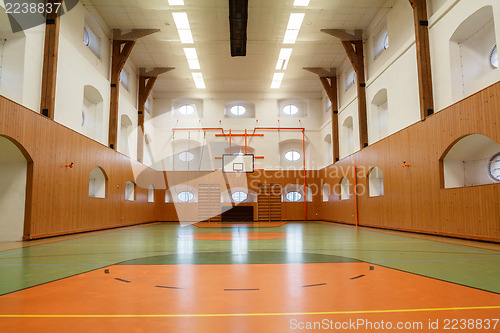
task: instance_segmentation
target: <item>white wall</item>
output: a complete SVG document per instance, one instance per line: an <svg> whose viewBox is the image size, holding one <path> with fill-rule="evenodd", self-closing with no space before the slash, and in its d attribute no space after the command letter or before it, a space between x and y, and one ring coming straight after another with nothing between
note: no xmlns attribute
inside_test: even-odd
<svg viewBox="0 0 500 333"><path fill-rule="evenodd" d="M24 224L27 172L27 162L21 151L9 140L0 136L0 230L0 242L13 241L22 241Z"/></svg>

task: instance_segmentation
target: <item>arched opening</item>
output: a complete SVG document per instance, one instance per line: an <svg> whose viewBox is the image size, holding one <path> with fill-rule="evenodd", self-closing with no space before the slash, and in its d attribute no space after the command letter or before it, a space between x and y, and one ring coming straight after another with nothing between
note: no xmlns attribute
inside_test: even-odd
<svg viewBox="0 0 500 333"><path fill-rule="evenodd" d="M0 136L0 242L21 241L24 237L29 237L31 200L31 194L33 171L33 161L27 152L19 143L4 136Z"/></svg>
<svg viewBox="0 0 500 333"><path fill-rule="evenodd" d="M373 167L368 176L369 180L369 195L370 197L374 197L383 196L384 194L384 189L383 174L382 170L378 167Z"/></svg>
<svg viewBox="0 0 500 333"><path fill-rule="evenodd" d="M98 167L94 167L96 168L92 169L89 175L89 197L98 198L106 198L107 180L108 179L102 168Z"/></svg>
<svg viewBox="0 0 500 333"><path fill-rule="evenodd" d="M324 157L325 155L325 164L328 165L333 163L333 155L332 138L331 134L327 134L324 138L325 147L326 151Z"/></svg>
<svg viewBox="0 0 500 333"><path fill-rule="evenodd" d="M165 203L172 203L173 201L172 202L172 197L170 191L167 189L165 192Z"/></svg>
<svg viewBox="0 0 500 333"><path fill-rule="evenodd" d="M322 201L324 202L328 202L329 200L330 188L329 184L324 183L322 187Z"/></svg>
<svg viewBox="0 0 500 333"><path fill-rule="evenodd" d="M449 146L441 158L440 163L442 167L441 182L442 187L447 188L452 188L490 184L500 182L497 168L496 166L499 158L500 148L500 144L488 137L480 134L472 134L458 140Z"/></svg>
<svg viewBox="0 0 500 333"><path fill-rule="evenodd" d="M496 45L496 39L493 9L491 5L481 8L472 14L459 25L453 34L450 39L450 60L452 79L453 99L457 101L476 92L497 81L497 77L494 73L495 69L491 64L491 57L492 51Z"/></svg>
<svg viewBox="0 0 500 333"><path fill-rule="evenodd" d="M6 13L4 8L0 7L0 94L18 103L23 103L23 95L26 49L26 36L22 30L13 34L10 22L9 17ZM15 20L12 16L11 20Z"/></svg>
<svg viewBox="0 0 500 333"><path fill-rule="evenodd" d="M155 189L153 185L151 183L148 188L148 202L153 203L155 200Z"/></svg>
<svg viewBox="0 0 500 333"><path fill-rule="evenodd" d="M88 137L104 144L103 107L103 98L99 91L94 87L90 85L85 85L83 94L82 111L81 115L82 119L81 123L82 129L81 133Z"/></svg>
<svg viewBox="0 0 500 333"><path fill-rule="evenodd" d="M129 136L131 135L132 131L132 122L130 118L126 115L122 115L120 119L120 132L119 139L120 137L119 143L118 150L122 153L130 157Z"/></svg>
<svg viewBox="0 0 500 333"><path fill-rule="evenodd" d="M387 89L381 89L374 97L371 104L371 136L372 142L375 142L388 136L389 124L389 113L388 104Z"/></svg>
<svg viewBox="0 0 500 333"><path fill-rule="evenodd" d="M355 148L354 147L354 133L353 118L350 116L345 119L345 120L342 127L342 146L344 151L344 155L346 156L351 154L354 153Z"/></svg>
<svg viewBox="0 0 500 333"><path fill-rule="evenodd" d="M345 177L343 177L340 183L341 187L340 200L349 200L350 196L349 180Z"/></svg>
<svg viewBox="0 0 500 333"><path fill-rule="evenodd" d="M125 200L130 201L135 201L135 183L134 183L130 181L126 181L125 186Z"/></svg>

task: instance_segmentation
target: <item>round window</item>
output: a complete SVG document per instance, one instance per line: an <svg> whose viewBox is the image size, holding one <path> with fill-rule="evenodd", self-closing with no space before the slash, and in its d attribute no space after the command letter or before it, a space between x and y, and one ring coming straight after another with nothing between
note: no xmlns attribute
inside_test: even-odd
<svg viewBox="0 0 500 333"><path fill-rule="evenodd" d="M296 191L291 192L287 193L286 198L288 201L293 202L297 202L301 200L302 198L302 194Z"/></svg>
<svg viewBox="0 0 500 333"><path fill-rule="evenodd" d="M291 104L283 107L283 113L287 115L293 115L297 114L299 110L297 106L292 104Z"/></svg>
<svg viewBox="0 0 500 333"><path fill-rule="evenodd" d="M285 153L285 159L289 160L287 161L293 161L291 162L297 161L301 158L301 154L297 151L292 150Z"/></svg>
<svg viewBox="0 0 500 333"><path fill-rule="evenodd" d="M184 162L188 162L193 160L194 158L194 154L188 151L183 151L178 154L179 161L180 160Z"/></svg>
<svg viewBox="0 0 500 333"><path fill-rule="evenodd" d="M238 202L242 202L246 200L247 200L248 196L247 193L239 191L232 194L232 197L233 201Z"/></svg>
<svg viewBox="0 0 500 333"><path fill-rule="evenodd" d="M84 126L85 124L85 113L86 112L82 111L82 115L81 126Z"/></svg>
<svg viewBox="0 0 500 333"><path fill-rule="evenodd" d="M230 111L233 115L237 116L241 116L241 115L245 114L246 110L245 106L237 105L232 107L231 107Z"/></svg>
<svg viewBox="0 0 500 333"><path fill-rule="evenodd" d="M499 152L496 154L490 159L488 171L493 180L500 182L500 152Z"/></svg>
<svg viewBox="0 0 500 333"><path fill-rule="evenodd" d="M84 27L83 34L83 39L85 46L89 46L90 44L90 37L88 31L86 27Z"/></svg>
<svg viewBox="0 0 500 333"><path fill-rule="evenodd" d="M194 198L194 197L193 193L186 191L182 191L184 192L180 192L177 196L179 201L182 202L189 202L193 200Z"/></svg>
<svg viewBox="0 0 500 333"><path fill-rule="evenodd" d="M194 113L195 111L195 107L192 105L182 105L178 110L180 114L185 115L190 115Z"/></svg>
<svg viewBox="0 0 500 333"><path fill-rule="evenodd" d="M495 45L492 50L490 54L490 64L492 68L498 68L498 60L497 45Z"/></svg>

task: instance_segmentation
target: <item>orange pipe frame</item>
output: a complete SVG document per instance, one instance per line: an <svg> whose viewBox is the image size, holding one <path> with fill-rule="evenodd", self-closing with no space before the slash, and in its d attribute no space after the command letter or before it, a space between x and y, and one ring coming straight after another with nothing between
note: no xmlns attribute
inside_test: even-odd
<svg viewBox="0 0 500 333"><path fill-rule="evenodd" d="M247 131L245 128L245 153L247 153L247 136L258 136L254 134L258 130L275 130L279 131L283 130L302 131L303 151L303 180L304 212L304 221L307 221L307 197L306 192L307 186L305 154L305 128L301 127L296 128L290 127L286 128L276 127L255 127L252 135L247 135ZM182 130L187 131L220 131L224 133L224 128L174 128L173 131L178 131ZM232 149L231 144L232 135L232 131L230 128L228 137L229 135L230 155ZM357 198L355 198L356 212L356 226L357 224ZM263 170L262 168L257 170ZM356 177L355 182L356 184Z"/></svg>
<svg viewBox="0 0 500 333"><path fill-rule="evenodd" d="M357 166L354 166L354 190L355 208L355 218L356 226L357 228L359 224L358 221L358 210L357 191Z"/></svg>

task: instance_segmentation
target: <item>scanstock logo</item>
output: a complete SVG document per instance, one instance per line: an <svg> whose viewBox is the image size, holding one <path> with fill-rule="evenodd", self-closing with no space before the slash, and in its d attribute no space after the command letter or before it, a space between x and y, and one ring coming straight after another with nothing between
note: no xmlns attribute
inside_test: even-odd
<svg viewBox="0 0 500 333"><path fill-rule="evenodd" d="M63 15L73 9L79 2L79 0L4 0L4 5L5 11L8 16L11 27L13 33L26 30L44 24L50 24L51 17Z"/></svg>

